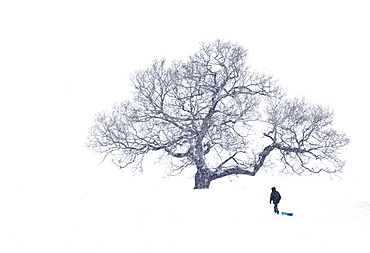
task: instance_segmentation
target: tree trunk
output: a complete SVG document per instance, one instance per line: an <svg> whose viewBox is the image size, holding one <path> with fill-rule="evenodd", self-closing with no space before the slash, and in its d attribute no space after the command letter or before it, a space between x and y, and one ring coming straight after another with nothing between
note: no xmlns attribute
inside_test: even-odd
<svg viewBox="0 0 370 253"><path fill-rule="evenodd" d="M211 175L211 173L205 170L198 170L195 176L195 184L194 189L208 189L212 180Z"/></svg>

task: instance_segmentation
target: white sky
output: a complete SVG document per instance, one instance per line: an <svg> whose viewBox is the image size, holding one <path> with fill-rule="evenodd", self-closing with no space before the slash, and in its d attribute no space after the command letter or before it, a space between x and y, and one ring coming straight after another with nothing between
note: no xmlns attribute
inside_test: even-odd
<svg viewBox="0 0 370 253"><path fill-rule="evenodd" d="M367 133L369 100L368 96L370 51L368 2L364 1L310 1L303 5L300 1L201 1L80 1L27 1L5 0L0 2L0 112L1 118L0 133L1 141L0 178L2 187L17 189L24 187L47 186L56 180L63 185L94 172L100 175L114 173L109 163L98 166L99 158L83 147L87 131L96 113L127 97L129 88L129 77L134 71L147 66L155 58L173 59L186 57L197 50L199 42L220 38L239 43L250 50L250 63L253 68L273 74L288 91L290 95L306 96L308 100L330 105L336 110L336 127L348 133L352 141L346 152L347 165L342 178L348 178L356 189L364 190L370 177L367 148L370 138Z"/></svg>

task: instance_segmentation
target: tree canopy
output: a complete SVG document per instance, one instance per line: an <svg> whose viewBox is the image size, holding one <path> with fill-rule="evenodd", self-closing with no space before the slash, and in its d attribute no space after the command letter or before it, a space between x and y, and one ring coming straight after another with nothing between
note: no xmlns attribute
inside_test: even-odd
<svg viewBox="0 0 370 253"><path fill-rule="evenodd" d="M190 166L196 168L195 181L195 189L208 188L211 181L226 176L243 174L253 176L265 165L268 158L282 163L281 170L291 173L337 173L342 171L345 162L339 158L340 151L349 143L349 137L333 128L333 112L330 108L312 104L301 98L288 98L272 76L253 71L247 63L248 49L234 43L217 40L209 43L201 43L199 51L192 55L185 61L173 61L170 65L164 60L156 60L146 69L138 71L132 75L132 84L134 89L133 98L115 105L112 109L98 114L90 130L87 145L105 157L110 156L115 164L121 168L129 166L141 167L145 155L155 151L174 161L172 170L179 173Z"/></svg>

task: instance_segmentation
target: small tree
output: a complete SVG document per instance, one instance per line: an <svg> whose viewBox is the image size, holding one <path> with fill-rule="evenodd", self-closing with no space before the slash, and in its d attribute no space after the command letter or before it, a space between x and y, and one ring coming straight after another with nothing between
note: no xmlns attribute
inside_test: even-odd
<svg viewBox="0 0 370 253"><path fill-rule="evenodd" d="M217 40L213 42L201 44L199 52L189 57L188 61L175 61L167 68L164 60L157 60L147 69L136 72L132 77L134 90L133 99L115 105L111 111L98 114L94 123L89 132L88 146L106 157L111 156L113 162L121 168L131 165L141 169L144 156L152 151L157 151L173 161L173 172L180 172L190 166L196 167L195 182L195 189L208 188L211 181L225 176L242 174L254 176L266 162L268 156L282 161L282 170L300 174L306 171L313 173L325 172L336 173L342 170L344 162L337 157L341 149L349 143L349 139L343 134L332 129L333 115L331 110L318 105L311 105L303 99L288 99L282 93L281 89L272 77L252 71L246 63L248 50L236 44Z"/></svg>

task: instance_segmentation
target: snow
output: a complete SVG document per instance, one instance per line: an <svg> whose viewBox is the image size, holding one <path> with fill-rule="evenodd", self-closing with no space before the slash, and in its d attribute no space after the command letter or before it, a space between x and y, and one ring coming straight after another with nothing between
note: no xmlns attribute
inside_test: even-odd
<svg viewBox="0 0 370 253"><path fill-rule="evenodd" d="M248 3L247 16L244 8L235 8L235 4L217 4L198 1L181 6L181 14L177 4L168 5L163 1L113 1L109 4L89 1L47 1L0 1L1 56L0 129L0 252L13 253L25 252L102 253L129 252L266 252L270 250L282 252L333 252L338 249L353 252L370 252L370 247L367 242L370 229L370 190L367 151L370 138L367 134L369 101L367 92L361 92L369 80L367 63L370 55L368 30L369 18L364 4L315 1L308 6L292 5L290 1L278 1ZM305 96L308 100L331 106L336 111L335 127L349 134L352 142L343 156L348 162L342 179L301 178L259 174L255 177L240 177L232 182L227 178L212 182L210 190L192 191L193 181L186 176L161 179L147 165L144 176L133 177L109 165L109 161L99 166L95 155L85 155L86 133L96 114L129 97L129 76L135 71L147 67L153 59L181 59L197 51L200 42L220 37L238 43L250 49L250 63L253 69L273 74L288 91L290 96ZM295 213L292 217L275 215L268 201L272 185L283 195L280 210ZM224 13L224 18L214 19L214 13ZM210 19L215 24L205 26Z"/></svg>
<svg viewBox="0 0 370 253"><path fill-rule="evenodd" d="M369 252L370 248L367 241L370 230L370 199L355 199L345 187L343 180L333 180L310 178L271 176L264 174L254 177L225 178L212 182L210 190L192 190L192 180L184 177L163 178L143 175L132 177L118 170L104 170L100 168L78 176L80 180L65 180L65 187L46 185L30 188L26 191L18 191L14 188L11 197L2 199L0 252L92 252L228 252L265 252L273 250L279 252L333 252L337 250L356 252ZM282 200L279 206L280 211L294 212L292 217L273 214L273 205L268 204L271 186L275 186L282 196Z"/></svg>

